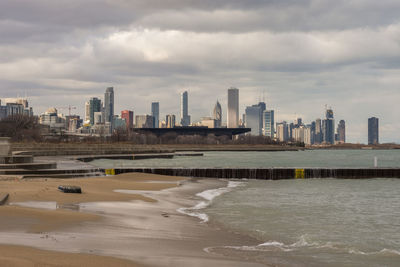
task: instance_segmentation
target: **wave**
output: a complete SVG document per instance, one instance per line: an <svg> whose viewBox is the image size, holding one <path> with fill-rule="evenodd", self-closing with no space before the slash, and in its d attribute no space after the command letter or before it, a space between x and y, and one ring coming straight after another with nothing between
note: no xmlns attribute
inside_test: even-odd
<svg viewBox="0 0 400 267"><path fill-rule="evenodd" d="M242 186L246 183L234 181L229 181L227 186L222 188L212 189L201 192L195 195L201 197L207 201L201 201L194 206L189 208L181 208L177 209L177 211L183 214L185 214L189 216L196 217L200 219L202 223L208 222L209 218L207 214L199 212L197 211L203 209L209 206L215 198L225 193L232 191L232 189L241 186Z"/></svg>
<svg viewBox="0 0 400 267"><path fill-rule="evenodd" d="M325 249L323 248L329 249L338 250L348 254L365 255L374 255L391 256L395 255L400 256L400 251L392 249L385 248L379 251L370 252L366 252L353 248L348 248L342 244L330 242L323 243L312 241L306 235L302 235L299 240L291 244L285 244L281 242L277 241L270 241L254 246L233 246L211 247L205 248L204 251L211 253L213 249L221 248L238 250L245 251L249 251L272 252L276 251L287 252L295 251L301 249Z"/></svg>
<svg viewBox="0 0 400 267"><path fill-rule="evenodd" d="M355 249L350 249L349 252L350 254L363 255L381 255L385 256L386 255L390 256L395 255L400 255L400 251L397 250L384 248L385 249L383 249L379 251L371 252L365 252Z"/></svg>

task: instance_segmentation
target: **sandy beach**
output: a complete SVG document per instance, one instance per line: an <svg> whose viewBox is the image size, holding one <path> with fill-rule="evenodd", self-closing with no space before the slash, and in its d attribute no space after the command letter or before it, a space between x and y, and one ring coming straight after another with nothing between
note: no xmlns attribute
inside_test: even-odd
<svg viewBox="0 0 400 267"><path fill-rule="evenodd" d="M266 266L237 258L207 253L207 248L216 246L249 245L257 244L257 240L235 233L231 233L208 223L203 223L197 218L180 213L176 210L183 207L193 207L202 200L194 194L209 189L227 186L227 181L208 179L195 180L179 177L174 177L145 174L131 173L122 175L94 178L68 179L38 179L22 180L17 177L3 177L0 182L0 193L10 193L8 205L0 207L0 266L181 266ZM58 185L76 185L82 187L83 194L66 194L57 190Z"/></svg>

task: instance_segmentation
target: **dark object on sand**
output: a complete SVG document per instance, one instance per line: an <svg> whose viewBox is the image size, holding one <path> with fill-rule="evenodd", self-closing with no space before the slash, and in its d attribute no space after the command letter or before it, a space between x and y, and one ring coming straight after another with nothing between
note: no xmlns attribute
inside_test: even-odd
<svg viewBox="0 0 400 267"><path fill-rule="evenodd" d="M61 191L65 193L80 193L78 194L82 193L81 188L78 186L65 186L61 185L57 188Z"/></svg>
<svg viewBox="0 0 400 267"><path fill-rule="evenodd" d="M4 205L4 203L5 205L8 199L9 195L10 194L6 193L8 194L0 195L0 206Z"/></svg>

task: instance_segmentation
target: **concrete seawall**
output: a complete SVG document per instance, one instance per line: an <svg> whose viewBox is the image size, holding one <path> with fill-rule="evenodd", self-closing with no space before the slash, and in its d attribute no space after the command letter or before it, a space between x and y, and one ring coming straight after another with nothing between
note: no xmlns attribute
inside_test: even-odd
<svg viewBox="0 0 400 267"><path fill-rule="evenodd" d="M360 179L371 178L400 178L400 168L260 168L256 169L246 168L117 168L115 169L103 169L101 170L109 174L118 174L132 172L138 172L172 176L196 177L203 178L215 178L238 179L253 179L268 180L291 179L322 178Z"/></svg>

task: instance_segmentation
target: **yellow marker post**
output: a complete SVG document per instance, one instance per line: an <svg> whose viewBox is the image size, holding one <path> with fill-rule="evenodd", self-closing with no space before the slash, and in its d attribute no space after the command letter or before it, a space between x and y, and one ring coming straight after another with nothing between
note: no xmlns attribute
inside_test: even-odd
<svg viewBox="0 0 400 267"><path fill-rule="evenodd" d="M296 169L295 172L295 179L304 179L305 177L304 169Z"/></svg>
<svg viewBox="0 0 400 267"><path fill-rule="evenodd" d="M115 169L106 169L105 172L106 175L115 175Z"/></svg>

